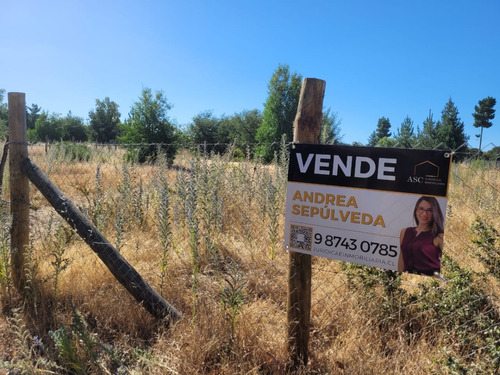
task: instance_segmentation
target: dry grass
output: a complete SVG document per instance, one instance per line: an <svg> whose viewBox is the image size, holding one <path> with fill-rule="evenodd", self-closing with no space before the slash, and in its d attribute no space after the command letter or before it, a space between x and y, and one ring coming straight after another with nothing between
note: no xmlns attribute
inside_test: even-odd
<svg viewBox="0 0 500 375"><path fill-rule="evenodd" d="M167 328L152 318L116 281L94 253L74 235L61 255L70 263L60 273L59 283L54 291L54 260L56 229L61 220L55 216L41 194L32 190L32 239L37 268L35 273L37 293L30 302L31 334L51 343L48 332L71 324L72 314L70 300L83 316L89 329L101 343L113 345L120 354L121 365L131 374L284 374L287 363L286 338L287 254L279 250L271 260L273 242L282 243L285 173L278 167L267 167L247 161L236 163L225 157L194 160L188 152L180 154L175 164L198 170L196 181L191 181L189 172L157 166L127 165L127 178L124 173L121 150L108 149L84 163L69 163L46 154L42 145L29 150L31 157L62 191L91 217L100 207L105 214L100 229L113 244L122 235L121 253L164 298L183 313L183 319ZM309 367L303 374L454 373L446 363L445 348L458 356L437 321L433 320L420 308L424 297L417 297L410 306L402 293L390 300L394 305L388 316L383 316L381 304L388 301L382 289L366 290L351 287L341 264L324 259L313 259L312 319ZM498 192L500 188L499 170L455 164L449 200L451 208L446 227L446 253L461 266L480 271L483 267L471 251L470 228L475 216L481 216L500 229ZM228 275L237 272L243 276L245 300L232 320L223 307L220 292L226 288ZM158 225L160 195L158 184L162 179L168 182L172 245L166 256L160 242L161 229ZM433 292L447 288L421 276L403 275L400 289L416 296L423 284ZM264 207L269 208L269 183L277 188L279 218L277 238L269 238L270 221ZM196 229L190 229L186 196L178 195L191 184L197 188ZM16 354L8 349L8 331L1 329L0 349L5 359L16 359ZM498 301L499 286L492 280L486 285L494 301ZM3 309L7 315L16 303L2 296ZM125 215L122 233L115 228L120 212ZM131 190L125 202L123 192L128 177ZM108 366L109 371L118 372L116 363ZM162 273L162 259L169 259ZM221 202L221 212L217 212L216 202ZM193 248L193 234L199 237ZM0 328L8 323L1 317ZM213 192L217 193L215 200L210 200Z"/></svg>

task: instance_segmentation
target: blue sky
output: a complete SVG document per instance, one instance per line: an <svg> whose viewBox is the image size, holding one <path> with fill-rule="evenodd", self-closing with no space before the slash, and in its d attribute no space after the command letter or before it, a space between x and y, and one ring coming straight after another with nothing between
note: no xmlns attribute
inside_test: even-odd
<svg viewBox="0 0 500 375"><path fill-rule="evenodd" d="M123 121L127 118L131 106L138 98L143 87L162 90L173 107L169 114L179 125L188 124L198 113L209 110L216 116L229 115L249 109L263 109L267 96L267 84L278 64L287 64L292 72L327 81L324 105L339 115L344 142L366 142L381 116L389 117L394 133L407 115L413 120L415 128L421 125L431 110L436 121L450 96L458 109L472 147L478 147L478 130L472 126L474 107L479 100L491 95L500 101L500 0L367 1L360 0L286 1L265 0L243 1L116 0L56 1L18 0L3 2L0 13L0 87L9 92L25 92L27 104L35 103L44 110L65 115L68 111L87 120L89 111L95 108L95 100L107 97L119 104ZM483 145L500 145L500 102L492 127L484 131Z"/></svg>

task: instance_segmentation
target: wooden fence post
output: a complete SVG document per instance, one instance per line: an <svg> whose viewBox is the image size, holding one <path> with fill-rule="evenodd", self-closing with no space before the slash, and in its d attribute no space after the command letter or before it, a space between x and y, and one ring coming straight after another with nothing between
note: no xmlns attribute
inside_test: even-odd
<svg viewBox="0 0 500 375"><path fill-rule="evenodd" d="M8 97L9 144L10 155L9 159L10 181L10 195L12 222L11 233L11 246L12 276L15 287L22 291L25 284L25 252L29 244L29 179L21 172L21 161L28 157L26 117L25 93L15 93L9 92Z"/></svg>
<svg viewBox="0 0 500 375"><path fill-rule="evenodd" d="M292 370L297 370L302 366L306 366L308 361L308 351L310 324L311 292L311 255L289 251L289 258L287 314L288 328L288 349ZM326 82L322 80L311 78L305 78L302 84L296 117L294 123L294 142L303 143L319 143L322 119L322 111Z"/></svg>

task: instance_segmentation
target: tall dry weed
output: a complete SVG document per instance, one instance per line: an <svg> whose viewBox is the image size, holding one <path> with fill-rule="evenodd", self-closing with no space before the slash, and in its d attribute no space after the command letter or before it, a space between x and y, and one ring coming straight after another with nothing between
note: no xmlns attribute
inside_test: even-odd
<svg viewBox="0 0 500 375"><path fill-rule="evenodd" d="M189 151L180 152L173 166L163 163L160 155L156 163L142 165L125 162L120 148L91 147L88 162L64 160L39 145L30 149L32 156L69 198L99 223L99 229L154 288L187 317L167 329L147 314L101 264L97 256L76 236L57 243L57 227L66 225L50 219L50 208L44 199L33 191L32 274L36 314L30 314L33 319L44 316L43 323L34 324L40 337L50 343L49 330L55 331L71 323L73 313L68 301L72 301L89 331L103 343L112 345L120 364L107 362L107 369L124 373L235 374L282 374L287 372L286 333L288 254L281 249L287 169L286 144L273 163L267 166L248 159L235 161L229 152L223 155ZM324 259L313 259L310 365L303 373L328 374L405 373L412 374L494 371L498 358L498 286L482 274L486 268L475 253L472 228L475 218L480 217L499 231L499 202L500 176L497 170L474 164L453 164L446 227L443 269L448 284L415 275L394 275L381 270L359 268ZM58 358L45 354L51 361Z"/></svg>

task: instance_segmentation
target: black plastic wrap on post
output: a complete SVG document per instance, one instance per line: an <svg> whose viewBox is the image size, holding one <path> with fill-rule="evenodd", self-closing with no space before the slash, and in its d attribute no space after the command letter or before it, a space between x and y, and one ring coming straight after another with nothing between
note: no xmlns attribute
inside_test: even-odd
<svg viewBox="0 0 500 375"><path fill-rule="evenodd" d="M57 212L81 237L99 257L115 277L145 309L158 319L167 319L167 324L172 320L178 320L183 316L149 285L142 277L96 228L42 171L29 158L22 161L21 170L38 189L54 208Z"/></svg>

